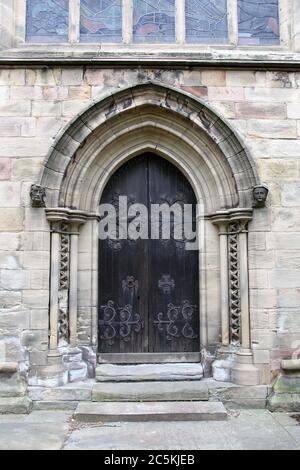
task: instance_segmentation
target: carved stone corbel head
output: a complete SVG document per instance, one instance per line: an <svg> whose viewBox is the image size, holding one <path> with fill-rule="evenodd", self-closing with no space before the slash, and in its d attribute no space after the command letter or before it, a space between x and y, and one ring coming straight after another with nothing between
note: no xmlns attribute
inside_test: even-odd
<svg viewBox="0 0 300 470"><path fill-rule="evenodd" d="M46 191L45 188L39 185L34 184L31 186L30 193L31 203L32 207L38 208L42 208L46 207L45 199L46 195Z"/></svg>
<svg viewBox="0 0 300 470"><path fill-rule="evenodd" d="M259 185L258 185L253 188L253 207L256 208L260 208L265 207L265 204L268 196L269 190L267 186L263 184Z"/></svg>

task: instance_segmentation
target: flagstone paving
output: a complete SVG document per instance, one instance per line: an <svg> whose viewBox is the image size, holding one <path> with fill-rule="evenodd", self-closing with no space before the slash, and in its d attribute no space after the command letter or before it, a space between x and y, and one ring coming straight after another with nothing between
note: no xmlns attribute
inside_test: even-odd
<svg viewBox="0 0 300 470"><path fill-rule="evenodd" d="M180 422L106 423L80 424L72 419L73 412L55 411L34 411L29 415L0 415L0 450L17 449L40 449L44 450L67 449L134 450L163 450L232 449L264 449L268 450L283 449L300 450L300 414L271 413L264 410L241 410L229 412L228 421L192 422Z"/></svg>

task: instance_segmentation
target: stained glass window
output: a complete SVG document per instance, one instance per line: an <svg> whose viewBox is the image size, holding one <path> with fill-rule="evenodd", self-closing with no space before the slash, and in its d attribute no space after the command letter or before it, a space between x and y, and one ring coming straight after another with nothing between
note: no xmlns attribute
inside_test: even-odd
<svg viewBox="0 0 300 470"><path fill-rule="evenodd" d="M110 42L114 43L122 41L122 0L81 0L80 32L81 40L85 42Z"/></svg>
<svg viewBox="0 0 300 470"><path fill-rule="evenodd" d="M68 0L27 0L26 25L26 37L28 41L35 42L64 42L68 41L69 15L69 4Z"/></svg>
<svg viewBox="0 0 300 470"><path fill-rule="evenodd" d="M186 11L185 15L186 25L186 41L190 43L223 43L227 42L228 34L227 7L227 0L186 0Z"/></svg>
<svg viewBox="0 0 300 470"><path fill-rule="evenodd" d="M170 43L175 41L175 0L134 0L133 23L133 34L134 42L139 43Z"/></svg>
<svg viewBox="0 0 300 470"><path fill-rule="evenodd" d="M278 0L238 0L238 12L239 34L239 44L257 45L278 44L279 42L279 19Z"/></svg>

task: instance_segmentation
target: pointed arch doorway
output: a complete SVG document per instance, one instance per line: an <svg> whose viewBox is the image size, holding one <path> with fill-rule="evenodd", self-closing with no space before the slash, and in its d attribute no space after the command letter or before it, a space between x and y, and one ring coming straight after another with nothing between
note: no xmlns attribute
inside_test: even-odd
<svg viewBox="0 0 300 470"><path fill-rule="evenodd" d="M152 362L154 357L183 357L187 360L194 360L199 350L199 259L197 250L187 251L184 235L180 241L174 235L174 225L171 221L171 237L164 240L161 231L158 239L113 239L99 240L99 284L98 341L100 357L110 358L113 362L118 359L122 362ZM193 189L184 175L171 163L158 155L147 153L133 158L121 166L113 175L104 189L101 200L102 204L112 204L117 207L119 196L127 197L126 203L130 206L137 203L142 204L148 208L148 228L151 235L151 224L150 217L152 204L177 204L181 207L185 204L191 204L193 208L193 225L195 230L196 199Z"/></svg>

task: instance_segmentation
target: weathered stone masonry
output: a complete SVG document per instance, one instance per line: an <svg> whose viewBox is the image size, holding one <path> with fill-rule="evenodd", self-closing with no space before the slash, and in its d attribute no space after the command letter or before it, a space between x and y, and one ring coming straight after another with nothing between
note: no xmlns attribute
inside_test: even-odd
<svg viewBox="0 0 300 470"><path fill-rule="evenodd" d="M66 314L76 325L70 351L63 361L70 363L72 355L83 353L78 347L82 346L85 360L78 369L61 365L61 381L82 379L93 372L96 335L93 312L96 308L95 293L91 293L88 287L97 269L96 254L90 248L95 232L96 216L84 221L86 214L71 213L73 209L87 211L89 194L84 195L83 207L66 200L62 204L71 209L69 214L59 214L56 221L53 212L46 215L45 208L31 207L30 190L32 184L40 184L47 155L60 134L86 110L101 102L109 94L115 94L121 90L150 83L182 92L199 100L230 126L247 150L255 165L256 176L253 185L263 182L270 189L266 207L254 209L248 227L250 339L254 365L258 372L258 384L270 384L279 372L281 359L290 359L300 347L300 142L300 71L210 69L203 67L166 68L154 67L131 67L107 68L82 66L12 67L2 66L0 74L0 351L2 363L15 363L20 377L32 384L45 383L51 384L51 366L57 378L57 363L55 357L49 360L49 339L50 263L50 247L57 250L57 260L61 275L78 261L78 306L69 304L67 314L64 293L65 286L77 290L77 286L69 286L72 278L62 279L59 288L60 315L60 338L71 342L64 329ZM216 251L219 231L236 231L231 224L220 227L220 221L214 226L210 221L207 227L212 248L207 247L207 281L216 304L207 307L206 331L208 344L222 343L221 305L217 280L220 275L219 255ZM68 268L64 264L64 253L70 253L72 243L78 245L78 259L68 260ZM47 208L51 208L56 189L49 180L46 201ZM76 155L84 151L85 139L92 150L97 142L87 135ZM80 201L81 195L74 193L74 200ZM236 334L234 324L230 324L232 335ZM61 147L60 152L67 156L69 152ZM103 128L104 136L108 136L109 130ZM234 302L232 290L228 301ZM115 152L123 146L121 141ZM217 206L209 212L222 208ZM61 246L62 237L65 245Z"/></svg>

